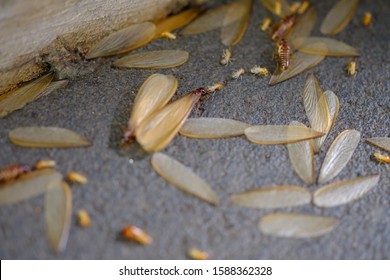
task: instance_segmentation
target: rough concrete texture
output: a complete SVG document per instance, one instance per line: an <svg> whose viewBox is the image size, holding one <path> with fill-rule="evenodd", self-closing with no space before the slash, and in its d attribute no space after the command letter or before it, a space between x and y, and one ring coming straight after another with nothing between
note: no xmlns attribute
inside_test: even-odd
<svg viewBox="0 0 390 280"><path fill-rule="evenodd" d="M109 66L112 59L105 59L107 63L96 72L71 82L66 89L57 91L0 120L1 166L13 162L23 162L31 164L40 159L50 158L57 161L59 170L64 173L75 170L85 173L90 182L83 186L73 186L73 220L66 251L60 254L52 253L45 240L42 213L37 214L35 209L43 207L43 196L25 202L0 208L0 259L185 259L187 248L196 247L207 251L216 259L390 259L390 183L389 166L379 164L369 159L375 148L364 143L364 139L371 137L388 136L390 123L389 66L390 6L388 1L362 1L356 15L346 29L334 37L359 49L362 55L357 61L359 71L355 77L347 77L344 68L350 58L326 58L321 64L304 74L278 85L268 87L268 78L258 78L248 74L237 80L229 82L226 87L203 103L204 112L198 111L191 116L232 118L254 124L288 124L292 119L308 124L301 98L304 81L309 73L314 73L324 88L333 90L340 98L340 114L333 130L316 160L317 173L330 143L342 130L354 128L362 132L362 139L348 166L332 181L370 174L381 174L379 185L359 200L340 207L321 209L312 205L276 210L258 210L236 207L229 202L229 195L256 187L284 184L304 186L292 169L285 146L261 146L250 143L243 137L228 139L202 140L177 137L163 152L182 162L208 181L221 198L221 206L213 207L174 188L155 173L150 164L151 155L144 154L139 147L133 147L130 152L120 152L118 146L121 130L126 124L135 94L144 80L153 73L173 74L179 81L177 97L199 87L209 85L227 78L239 67L249 68L255 65L261 65L273 70L275 66L272 60L273 46L267 35L257 30L263 19L270 14L255 0L254 7L248 32L240 43L233 48L234 61L227 67L218 64L224 46L218 41L219 31L171 40L163 39L156 40L137 52L146 50L181 49L190 52L190 60L182 67L158 71L113 69ZM340 218L340 225L330 233L318 238L302 239L278 238L261 234L257 228L258 220L266 214L277 212L310 213ZM8 132L17 126L48 125L69 128L79 132L93 140L93 146L85 149L26 149L11 144L7 138ZM121 229L128 224L134 224L147 230L154 238L153 244L147 248L117 237ZM76 225L76 212L83 207L91 214L92 226L88 229L83 229ZM313 35L319 35L319 24L335 1L317 3L320 17ZM372 11L375 22L372 27L362 27L361 19L365 11ZM321 186L315 185L307 188L312 192Z"/></svg>

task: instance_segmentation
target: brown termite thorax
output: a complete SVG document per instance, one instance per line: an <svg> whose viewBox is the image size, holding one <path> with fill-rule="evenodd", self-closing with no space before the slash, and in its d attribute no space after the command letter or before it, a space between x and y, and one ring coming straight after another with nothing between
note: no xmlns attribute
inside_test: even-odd
<svg viewBox="0 0 390 280"><path fill-rule="evenodd" d="M25 173L27 173L31 171L31 167L25 164L17 163L13 164L11 164L6 166L0 170L0 183L8 181L15 179L21 175Z"/></svg>
<svg viewBox="0 0 390 280"><path fill-rule="evenodd" d="M291 29L294 25L296 21L296 17L293 15L289 15L291 16L288 16L275 26L271 33L271 36L272 40L277 41L278 41L285 37L289 33Z"/></svg>

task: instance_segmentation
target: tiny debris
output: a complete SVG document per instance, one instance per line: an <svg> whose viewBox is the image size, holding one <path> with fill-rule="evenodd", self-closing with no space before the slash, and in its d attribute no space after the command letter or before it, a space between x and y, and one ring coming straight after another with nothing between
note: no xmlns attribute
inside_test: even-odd
<svg viewBox="0 0 390 280"><path fill-rule="evenodd" d="M382 154L378 152L375 152L372 156L373 159L380 163L390 163L390 157L387 155Z"/></svg>
<svg viewBox="0 0 390 280"><path fill-rule="evenodd" d="M143 230L142 229L132 225L128 225L130 226L126 226L122 231L122 235L124 238L132 240L137 242L142 245L149 245L151 244L153 240L151 236L149 235Z"/></svg>
<svg viewBox="0 0 390 280"><path fill-rule="evenodd" d="M347 69L347 73L349 76L353 76L356 75L357 72L356 67L356 61L354 60L352 60L348 62L346 69Z"/></svg>
<svg viewBox="0 0 390 280"><path fill-rule="evenodd" d="M91 223L91 221L90 217L88 213L85 209L81 209L80 211L79 209L77 216L78 214L78 223L82 228L86 228L90 227Z"/></svg>
<svg viewBox="0 0 390 280"><path fill-rule="evenodd" d="M365 14L364 14L362 22L364 26L368 26L372 24L372 16L371 12L365 12Z"/></svg>
<svg viewBox="0 0 390 280"><path fill-rule="evenodd" d="M229 49L226 49L223 51L222 58L220 61L220 64L223 65L228 65L231 61L231 56L232 54L230 50Z"/></svg>
<svg viewBox="0 0 390 280"><path fill-rule="evenodd" d="M232 78L234 79L238 79L241 75L245 73L245 72L244 68L240 68L240 69L232 73Z"/></svg>
<svg viewBox="0 0 390 280"><path fill-rule="evenodd" d="M56 162L53 160L42 160L38 161L35 165L35 169L53 168L56 166Z"/></svg>
<svg viewBox="0 0 390 280"><path fill-rule="evenodd" d="M161 37L167 38L171 40L175 40L177 38L175 34L170 32L163 32L162 34L161 32Z"/></svg>
<svg viewBox="0 0 390 280"><path fill-rule="evenodd" d="M267 17L268 18L265 18L260 28L262 30L260 31L265 31L269 29L270 25L272 22L271 18Z"/></svg>
<svg viewBox="0 0 390 280"><path fill-rule="evenodd" d="M255 67L251 68L250 72L255 75L261 75L265 77L269 75L269 72L267 68L258 66L253 66Z"/></svg>
<svg viewBox="0 0 390 280"><path fill-rule="evenodd" d="M80 184L86 184L88 181L87 177L77 172L76 172L73 171L68 173L67 177L70 182Z"/></svg>
<svg viewBox="0 0 390 280"><path fill-rule="evenodd" d="M200 249L193 248L189 250L188 251L187 253L189 257L195 260L208 260L209 258L209 254L207 252L199 250Z"/></svg>

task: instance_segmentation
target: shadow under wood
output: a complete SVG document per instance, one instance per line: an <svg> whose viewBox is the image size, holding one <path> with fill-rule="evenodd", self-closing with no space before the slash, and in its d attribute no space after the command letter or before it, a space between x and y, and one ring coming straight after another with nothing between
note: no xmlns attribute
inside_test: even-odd
<svg viewBox="0 0 390 280"><path fill-rule="evenodd" d="M120 99L120 101L115 111L116 112L113 118L111 125L109 138L108 143L108 147L116 152L120 156L129 158L133 160L139 160L143 159L151 154L143 150L141 146L137 143L135 139L127 145L121 148L121 140L124 130L127 126L128 121L130 116L130 110L132 109L134 96L133 94L128 94L126 91Z"/></svg>

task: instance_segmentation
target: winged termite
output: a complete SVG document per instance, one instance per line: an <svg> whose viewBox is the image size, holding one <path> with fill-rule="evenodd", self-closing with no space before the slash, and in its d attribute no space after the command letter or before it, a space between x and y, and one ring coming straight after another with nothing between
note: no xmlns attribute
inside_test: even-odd
<svg viewBox="0 0 390 280"><path fill-rule="evenodd" d="M305 183L309 185L313 184L315 180L314 159L314 153L312 141L308 140L287 145L290 161L294 170L297 174ZM290 124L299 126L306 127L302 124L294 121Z"/></svg>
<svg viewBox="0 0 390 280"><path fill-rule="evenodd" d="M316 9L312 8L311 7L308 11L299 17L298 18L294 26L291 30L287 35L286 38L295 49L294 41L295 39L300 38L308 37L313 29L317 19L317 13Z"/></svg>
<svg viewBox="0 0 390 280"><path fill-rule="evenodd" d="M191 248L187 253L190 258L196 260L208 260L209 258L209 254L207 252L203 251L200 250L195 248Z"/></svg>
<svg viewBox="0 0 390 280"><path fill-rule="evenodd" d="M20 163L14 163L6 166L0 169L0 184L4 182L11 181L17 178L23 174L27 173L31 171L31 167L28 165Z"/></svg>
<svg viewBox="0 0 390 280"><path fill-rule="evenodd" d="M126 129L125 130L121 141L122 145L128 143L132 137L134 137L136 129L140 126L140 124L158 110L164 107L175 93L178 86L178 82L176 78L170 75L154 74L145 81L139 90L135 99L133 109Z"/></svg>
<svg viewBox="0 0 390 280"><path fill-rule="evenodd" d="M185 51L177 50L163 50L159 51L152 51L133 54L123 57L117 60L113 64L113 66L121 68L127 68L150 69L159 69L176 67L182 65L187 62L189 57L189 53Z"/></svg>
<svg viewBox="0 0 390 280"><path fill-rule="evenodd" d="M269 75L269 73L268 69L264 67L255 66L250 69L250 72L255 75L259 75L259 76L261 75L265 77Z"/></svg>
<svg viewBox="0 0 390 280"><path fill-rule="evenodd" d="M291 214L284 213L268 214L262 218L259 223L259 228L262 233L279 237L302 238L306 238L317 237L325 234L333 230L339 223L338 219L330 217L313 215L298 214L290 213Z"/></svg>
<svg viewBox="0 0 390 280"><path fill-rule="evenodd" d="M345 28L352 18L358 8L358 4L359 0L340 0L328 13L322 23L320 29L321 33L328 35L332 35L336 34L340 32Z"/></svg>
<svg viewBox="0 0 390 280"><path fill-rule="evenodd" d="M77 213L78 220L78 224L83 228L87 228L90 227L91 223L91 221L90 217L88 213L85 209L80 209Z"/></svg>
<svg viewBox="0 0 390 280"><path fill-rule="evenodd" d="M45 229L49 245L56 252L60 252L65 249L69 234L71 222L72 204L72 195L71 191L69 187L65 182L57 181L45 194Z"/></svg>
<svg viewBox="0 0 390 280"><path fill-rule="evenodd" d="M202 9L198 8L192 8L194 9L189 9L180 13L179 14L168 17L155 23L156 27L155 32L155 38L159 37L164 36L163 34L168 32L169 33L174 30L186 25L198 16Z"/></svg>
<svg viewBox="0 0 390 280"><path fill-rule="evenodd" d="M229 49L225 49L223 52L222 57L220 61L220 64L224 65L228 65L231 61L231 55L232 55L230 50Z"/></svg>
<svg viewBox="0 0 390 280"><path fill-rule="evenodd" d="M52 169L44 169L40 170L32 171L22 175L15 180L7 182L1 185L0 192L0 205L12 204L20 202L42 194L46 192L52 185L53 183L60 182L63 176L58 172Z"/></svg>
<svg viewBox="0 0 390 280"><path fill-rule="evenodd" d="M375 160L380 163L390 163L390 157L387 155L382 154L378 152L375 152L372 156L374 160Z"/></svg>
<svg viewBox="0 0 390 280"><path fill-rule="evenodd" d="M50 84L55 74L50 73L42 77L27 83L21 87L0 96L0 118L5 116L14 111L23 108L26 104L35 100L44 94L46 89Z"/></svg>
<svg viewBox="0 0 390 280"><path fill-rule="evenodd" d="M316 206L323 207L333 207L348 203L353 201L361 197L377 185L380 177L379 175L373 175L369 176L360 177L350 180L345 180L336 182L322 187L315 192L313 196L313 202Z"/></svg>
<svg viewBox="0 0 390 280"><path fill-rule="evenodd" d="M324 183L330 180L339 174L343 168L347 165L360 141L360 132L353 130L346 130L341 133L337 137L332 144L329 149L322 164L318 180L319 183Z"/></svg>
<svg viewBox="0 0 390 280"><path fill-rule="evenodd" d="M245 33L249 23L252 4L252 0L237 0L234 2L238 5L233 5L229 8L224 16L223 25L221 31L221 40L224 45L228 46L232 46L237 44L242 38ZM238 18L235 20L231 20L235 17Z"/></svg>
<svg viewBox="0 0 390 280"><path fill-rule="evenodd" d="M152 237L145 231L142 229L133 225L129 225L122 229L122 236L127 239L135 241L140 244L143 245L150 245L153 241Z"/></svg>
<svg viewBox="0 0 390 280"><path fill-rule="evenodd" d="M268 10L274 14L283 18L289 15L290 13L290 6L287 0L260 0L260 1Z"/></svg>
<svg viewBox="0 0 390 280"><path fill-rule="evenodd" d="M376 138L372 138L366 139L366 143L367 143L378 148L388 152L390 152L390 138L384 137L374 137Z"/></svg>
<svg viewBox="0 0 390 280"><path fill-rule="evenodd" d="M180 129L191 112L194 106L200 99L203 94L207 94L206 90L202 88L193 91L187 95L169 104L160 110L156 112L143 122L136 130L136 138L138 142L143 148L145 150L151 152L156 152L166 147L171 141Z"/></svg>
<svg viewBox="0 0 390 280"><path fill-rule="evenodd" d="M269 29L272 22L271 18L267 17L268 18L265 18L260 28L261 31L267 31Z"/></svg>
<svg viewBox="0 0 390 280"><path fill-rule="evenodd" d="M245 129L245 134L248 139L253 143L266 145L269 144L286 144L313 139L320 137L324 134L323 133L312 129L300 126L286 125L265 125L261 126L253 126Z"/></svg>
<svg viewBox="0 0 390 280"><path fill-rule="evenodd" d="M279 69L272 75L268 85L274 85L289 79L305 71L310 69L320 63L324 58L324 56L306 54L298 52L295 52L294 56L288 69L284 71L279 71Z"/></svg>
<svg viewBox="0 0 390 280"><path fill-rule="evenodd" d="M111 34L100 41L100 42L90 49L86 56L85 55L86 59L93 59L93 58L109 56L125 53L145 45L153 39L155 35L155 24L150 22L142 22L144 23L135 24Z"/></svg>
<svg viewBox="0 0 390 280"><path fill-rule="evenodd" d="M365 26L370 26L372 23L372 13L370 12L366 12L365 11L364 16L362 20L362 24Z"/></svg>
<svg viewBox="0 0 390 280"><path fill-rule="evenodd" d="M233 79L237 79L242 75L246 72L245 71L244 68L241 68L233 72L231 76Z"/></svg>
<svg viewBox="0 0 390 280"><path fill-rule="evenodd" d="M217 118L192 118L187 120L179 132L182 135L192 138L221 138L239 136L244 134L244 130L251 125L238 121L229 119Z"/></svg>
<svg viewBox="0 0 390 280"><path fill-rule="evenodd" d="M357 70L356 69L356 61L354 60L350 60L352 61L349 61L346 67L347 74L350 76L352 76L356 75Z"/></svg>
<svg viewBox="0 0 390 280"><path fill-rule="evenodd" d="M67 129L56 127L33 127L22 127L14 129L9 132L9 138L12 143L19 146L37 148L68 148L83 147L90 146L91 142L86 138L77 133Z"/></svg>
<svg viewBox="0 0 390 280"><path fill-rule="evenodd" d="M338 98L333 92L328 90L324 92L324 94L328 104L329 112L331 123L331 125L327 128L325 132L326 134L320 138L313 140L314 142L315 153L319 153L322 146L329 134L331 130L332 130L338 115L339 109L339 102Z"/></svg>
<svg viewBox="0 0 390 280"><path fill-rule="evenodd" d="M351 46L339 41L330 38L320 37L307 37L305 38L298 38L293 40L293 43L296 49L297 49L301 52L317 55L332 56L337 56L341 57L348 56L358 56L360 55L359 51Z"/></svg>
<svg viewBox="0 0 390 280"><path fill-rule="evenodd" d="M328 105L327 100L317 79L312 73L306 80L302 96L303 100L304 107L311 126L314 129L321 132L325 132L329 129L331 125L331 121L329 109ZM314 151L317 152L320 150L319 142L314 140L313 145Z"/></svg>
<svg viewBox="0 0 390 280"><path fill-rule="evenodd" d="M160 153L153 154L151 163L156 172L166 180L182 191L194 196L209 203L213 205L219 205L219 200L215 192L211 188L208 183L201 178L190 169L182 164L176 160L164 154Z"/></svg>
<svg viewBox="0 0 390 280"><path fill-rule="evenodd" d="M290 64L290 59L292 55L292 51L290 46L287 41L287 39L282 39L275 45L276 47L276 52L278 68L279 68L283 71L287 70L289 68Z"/></svg>
<svg viewBox="0 0 390 280"><path fill-rule="evenodd" d="M67 174L67 178L70 182L80 184L86 184L88 182L88 178L84 175L77 172L72 171Z"/></svg>
<svg viewBox="0 0 390 280"><path fill-rule="evenodd" d="M308 191L301 187L293 186L284 185L280 186L275 186L252 190L240 193L233 195L230 199L232 203L239 206L262 209L263 208L270 209L286 207L292 207L307 204L309 204L311 200L311 195Z"/></svg>

